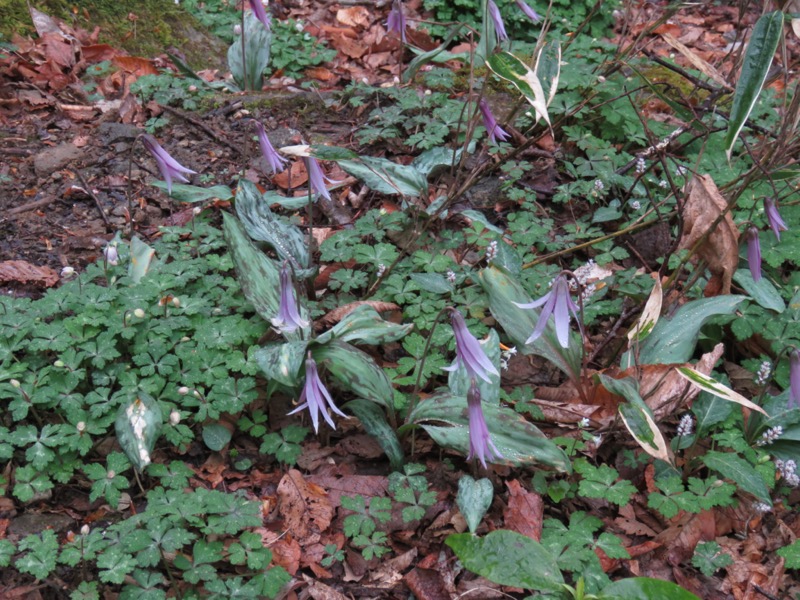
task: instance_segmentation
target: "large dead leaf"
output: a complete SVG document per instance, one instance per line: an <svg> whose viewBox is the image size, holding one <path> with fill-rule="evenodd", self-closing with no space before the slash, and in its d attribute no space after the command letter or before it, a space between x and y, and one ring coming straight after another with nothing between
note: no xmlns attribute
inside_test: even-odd
<svg viewBox="0 0 800 600"><path fill-rule="evenodd" d="M521 486L518 480L512 480L505 483L509 491L508 502L503 514L505 527L528 537L538 542L541 538L543 515L543 501L540 495L526 490Z"/></svg>
<svg viewBox="0 0 800 600"><path fill-rule="evenodd" d="M325 489L311 482L307 482L299 471L292 469L281 479L277 489L278 501L278 510L284 520L286 529L302 544L313 543L319 540L319 534L327 529L330 525L334 511L326 493Z"/></svg>
<svg viewBox="0 0 800 600"><path fill-rule="evenodd" d="M706 296L730 294L731 281L738 263L738 244L739 232L729 211L726 202L710 175L699 175L691 182L691 187L683 208L683 228L679 248L688 249L696 247L696 255L705 261L713 275L706 288ZM711 227L724 212L724 216L716 226Z"/></svg>
<svg viewBox="0 0 800 600"><path fill-rule="evenodd" d="M0 262L0 282L15 282L25 284L29 284L42 285L46 287L50 287L56 284L59 280L59 275L52 268L45 266L37 266L21 260L12 260Z"/></svg>
<svg viewBox="0 0 800 600"><path fill-rule="evenodd" d="M371 19L370 12L366 7L360 6L356 6L352 7L339 9L336 16L338 21L343 24L353 27L368 27Z"/></svg>

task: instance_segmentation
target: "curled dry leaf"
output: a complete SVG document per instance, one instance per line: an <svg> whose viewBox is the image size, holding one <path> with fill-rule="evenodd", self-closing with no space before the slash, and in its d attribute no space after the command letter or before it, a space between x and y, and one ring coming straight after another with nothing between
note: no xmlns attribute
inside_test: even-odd
<svg viewBox="0 0 800 600"><path fill-rule="evenodd" d="M738 244L739 232L728 209L728 205L710 175L699 175L694 180L683 207L683 228L679 249L691 249L696 246L696 255L707 263L709 269L713 275L705 290L705 296L725 295L730 293L732 277L738 264ZM724 217L712 230L712 226L724 212Z"/></svg>
<svg viewBox="0 0 800 600"><path fill-rule="evenodd" d="M25 284L41 285L45 287L50 287L56 284L59 280L59 276L57 272L51 268L46 266L37 266L21 260L12 260L0 262L0 282L15 282Z"/></svg>
<svg viewBox="0 0 800 600"><path fill-rule="evenodd" d="M326 530L330 525L334 511L325 489L311 482L307 482L299 471L292 469L281 480L277 488L278 502L278 509L285 522L285 526L301 544L312 543L318 541L320 533Z"/></svg>

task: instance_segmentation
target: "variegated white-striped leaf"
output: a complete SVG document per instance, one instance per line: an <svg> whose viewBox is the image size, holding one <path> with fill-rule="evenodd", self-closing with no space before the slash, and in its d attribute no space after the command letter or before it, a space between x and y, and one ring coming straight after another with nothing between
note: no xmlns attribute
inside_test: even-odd
<svg viewBox="0 0 800 600"><path fill-rule="evenodd" d="M661 312L663 295L660 278L656 277L655 284L647 301L643 311L637 323L628 333L628 338L630 342L636 341L639 342L645 339L652 331L658 321Z"/></svg>
<svg viewBox="0 0 800 600"><path fill-rule="evenodd" d="M703 390L713 395L732 402L739 404L768 416L764 409L714 379L688 367L677 367L677 371L686 379Z"/></svg>

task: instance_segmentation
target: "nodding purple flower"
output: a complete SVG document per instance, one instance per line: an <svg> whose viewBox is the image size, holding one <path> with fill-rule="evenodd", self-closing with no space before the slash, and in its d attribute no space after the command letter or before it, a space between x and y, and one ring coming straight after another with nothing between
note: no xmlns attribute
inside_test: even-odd
<svg viewBox="0 0 800 600"><path fill-rule="evenodd" d="M469 441L470 447L467 459L477 458L486 469L487 467L486 460L492 461L503 457L491 440L489 431L482 411L480 391L473 379L467 394L469 429Z"/></svg>
<svg viewBox="0 0 800 600"><path fill-rule="evenodd" d="M325 182L333 183L333 181L324 175L318 161L314 158L309 156L303 158L307 172L312 192L318 196L321 196L330 201L331 197L329 192L326 187Z"/></svg>
<svg viewBox="0 0 800 600"><path fill-rule="evenodd" d="M486 355L475 336L468 331L464 318L459 311L451 308L450 313L452 326L456 340L456 358L452 365L443 369L451 372L462 366L466 369L471 379L478 377L491 384L489 374L499 376L499 372Z"/></svg>
<svg viewBox="0 0 800 600"><path fill-rule="evenodd" d="M753 226L749 226L746 233L747 243L747 251L748 265L753 279L756 283L762 278L762 274L761 270L762 260L759 233L758 229Z"/></svg>
<svg viewBox="0 0 800 600"><path fill-rule="evenodd" d="M290 333L308 326L310 322L301 318L299 313L297 301L296 301L290 268L288 262L284 262L280 272L280 302L278 315L271 320L272 325L282 333Z"/></svg>
<svg viewBox="0 0 800 600"><path fill-rule="evenodd" d="M795 407L800 408L800 351L795 349L790 353L790 382L789 407Z"/></svg>
<svg viewBox="0 0 800 600"><path fill-rule="evenodd" d="M388 31L393 32L399 35L403 43L407 42L406 33L406 29L407 25L406 18L403 12L401 0L393 0L392 8L388 16L386 26Z"/></svg>
<svg viewBox="0 0 800 600"><path fill-rule="evenodd" d="M767 219L769 224L779 242L780 240L780 231L788 231L788 227L780 215L777 208L774 198L769 197L765 197L764 202L764 206Z"/></svg>
<svg viewBox="0 0 800 600"><path fill-rule="evenodd" d="M105 260L108 265L114 266L118 265L119 257L118 250L116 242L111 242L105 246L103 251Z"/></svg>
<svg viewBox="0 0 800 600"><path fill-rule="evenodd" d="M152 135L144 134L142 138L143 143L157 163L160 171L167 184L168 194L171 194L172 182L173 178L188 184L189 180L182 173L196 174L196 172L181 165L164 149Z"/></svg>
<svg viewBox="0 0 800 600"><path fill-rule="evenodd" d="M479 107L483 120L484 127L486 128L489 139L491 143L497 144L498 140L503 141L510 139L510 135L503 129L499 126L487 102L482 98L479 103Z"/></svg>
<svg viewBox="0 0 800 600"><path fill-rule="evenodd" d="M579 308L572 300L570 296L570 290L566 275L561 274L552 283L551 291L540 299L528 304L515 303L518 307L526 309L537 308L544 305L534 330L525 343L530 344L541 336L545 329L550 316L554 315L557 338L562 348L568 348L569 338L570 312L577 320Z"/></svg>
<svg viewBox="0 0 800 600"><path fill-rule="evenodd" d="M533 23L537 23L541 20L541 16L532 8L525 3L524 0L515 0L518 7Z"/></svg>
<svg viewBox="0 0 800 600"><path fill-rule="evenodd" d="M501 14L494 0L488 0L488 11L493 23L498 42L509 39L505 29Z"/></svg>
<svg viewBox="0 0 800 600"><path fill-rule="evenodd" d="M347 416L336 407L330 394L319 377L316 363L309 352L306 361L306 376L304 386L299 399L301 404L287 414L292 415L306 408L309 412L315 432L318 433L319 423L319 413L321 412L326 422L335 430L335 425L328 409L341 416L347 418Z"/></svg>
<svg viewBox="0 0 800 600"><path fill-rule="evenodd" d="M262 23L267 30L271 30L271 18L266 12L263 5L261 0L249 0L249 3L252 10L257 19Z"/></svg>
<svg viewBox="0 0 800 600"><path fill-rule="evenodd" d="M254 121L257 131L259 145L263 156L273 173L277 173L281 172L285 169L285 165L288 161L279 154L271 144L264 127L260 122Z"/></svg>

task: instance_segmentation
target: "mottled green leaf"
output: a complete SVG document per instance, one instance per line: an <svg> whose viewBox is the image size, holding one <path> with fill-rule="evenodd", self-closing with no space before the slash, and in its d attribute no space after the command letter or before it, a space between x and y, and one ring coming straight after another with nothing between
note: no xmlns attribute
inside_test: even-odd
<svg viewBox="0 0 800 600"><path fill-rule="evenodd" d="M261 90L263 79L263 74L269 63L272 34L251 12L247 12L244 17L244 35L239 35L229 49L227 55L229 69L237 85L244 90ZM244 53L242 47L244 43Z"/></svg>
<svg viewBox="0 0 800 600"><path fill-rule="evenodd" d="M499 77L509 82L519 90L534 109L537 119L542 118L549 126L550 122L547 110L547 97L537 74L521 60L509 52L498 52L488 57L487 64L492 71Z"/></svg>
<svg viewBox="0 0 800 600"><path fill-rule="evenodd" d="M162 426L162 413L157 401L144 392L139 392L133 401L120 407L115 424L115 429L118 442L132 464L141 470L151 462L151 455Z"/></svg>
<svg viewBox="0 0 800 600"><path fill-rule="evenodd" d="M346 403L344 407L351 411L361 422L366 432L374 438L385 452L390 461L391 466L396 470L402 467L404 457L401 445L394 430L388 422L384 410L374 402L361 399L357 399Z"/></svg>
<svg viewBox="0 0 800 600"><path fill-rule="evenodd" d="M193 203L202 202L213 199L218 199L224 201L232 200L234 196L231 190L227 186L221 185L213 186L208 188L186 184L176 183L172 183L171 197L180 202ZM166 191L167 187L166 182L157 180L152 182L152 185Z"/></svg>
<svg viewBox="0 0 800 600"><path fill-rule="evenodd" d="M295 387L299 384L298 375L306 357L307 341L294 341L292 342L276 342L266 345L255 352L255 360L268 380L277 382L288 387Z"/></svg>
<svg viewBox="0 0 800 600"><path fill-rule="evenodd" d="M365 304L357 307L349 313L330 330L317 337L316 341L321 344L326 344L332 339L337 339L346 342L359 342L372 345L377 345L399 340L409 333L413 328L413 324L398 324L385 321L372 306Z"/></svg>
<svg viewBox="0 0 800 600"><path fill-rule="evenodd" d="M462 475L459 481L459 487L456 501L460 511L464 517L470 531L473 535L480 524L481 520L488 510L493 499L493 486L491 482L488 478L483 478L477 481L468 475Z"/></svg>
<svg viewBox="0 0 800 600"><path fill-rule="evenodd" d="M600 600L700 600L698 597L672 582L649 578L627 578L615 582L603 589L600 595Z"/></svg>
<svg viewBox="0 0 800 600"><path fill-rule="evenodd" d="M339 160L338 164L345 171L361 180L372 190L389 195L398 195L413 197L427 196L428 183L425 175L411 166L401 165L383 158L361 156L356 160Z"/></svg>
<svg viewBox="0 0 800 600"><path fill-rule="evenodd" d="M781 313L785 310L786 306L785 302L781 296L780 292L770 280L766 277L762 277L759 282L755 282L749 269L737 269L733 276L733 280L742 287L753 300L761 306L766 309Z"/></svg>
<svg viewBox="0 0 800 600"><path fill-rule="evenodd" d="M733 481L740 489L753 495L760 501L772 506L772 502L768 488L763 478L748 461L732 453L726 453L715 451L710 451L701 457L702 462L709 468L718 472L724 477Z"/></svg>
<svg viewBox="0 0 800 600"><path fill-rule="evenodd" d="M207 447L213 451L218 452L222 450L231 440L232 434L231 430L220 423L215 422L204 425L203 430L203 440Z"/></svg>

